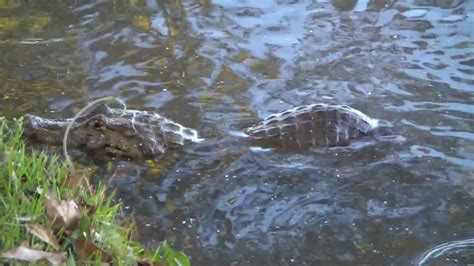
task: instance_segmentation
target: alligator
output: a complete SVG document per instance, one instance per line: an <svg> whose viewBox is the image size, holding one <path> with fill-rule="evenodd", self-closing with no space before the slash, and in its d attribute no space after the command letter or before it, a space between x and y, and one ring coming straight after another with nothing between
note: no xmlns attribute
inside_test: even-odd
<svg viewBox="0 0 474 266"><path fill-rule="evenodd" d="M189 143L202 141L196 130L181 125L154 112L134 110L125 110L112 108L106 105L102 105L89 113L81 116L73 123L70 132L68 146L89 152L104 152L109 155L134 159L149 159L159 157L169 149L175 149ZM256 145L267 148L296 149L306 149L310 147L348 146L355 139L368 134L377 127L378 121L369 117L360 111L345 105L334 105L321 103L301 106L268 116L256 125L243 130L244 136ZM24 135L34 142L56 145L61 145L66 127L71 123L73 119L48 119L29 114L24 116Z"/></svg>

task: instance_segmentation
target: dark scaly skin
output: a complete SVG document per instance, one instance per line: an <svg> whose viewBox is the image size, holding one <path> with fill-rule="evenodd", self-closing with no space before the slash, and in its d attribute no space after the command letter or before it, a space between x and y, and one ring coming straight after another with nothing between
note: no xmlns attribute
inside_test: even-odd
<svg viewBox="0 0 474 266"><path fill-rule="evenodd" d="M181 125L152 112L131 110L124 111L107 107L103 107L79 118L74 124L70 132L68 146L89 151L103 151L107 154L115 156L123 156L135 159L143 159L154 158L162 154L169 148L179 147L188 142L196 142L200 140L196 131ZM368 133L377 126L377 122L356 109L341 105L314 104L301 106L271 115L255 126L245 130L251 140L264 147L276 147L301 150L313 146L342 146L350 144L350 140L357 138ZM55 145L62 144L64 132L71 119L46 119L31 115L26 115L24 135L34 141Z"/></svg>
<svg viewBox="0 0 474 266"><path fill-rule="evenodd" d="M280 113L274 114L268 117L255 126L247 129L246 132L250 137L254 141L259 145L266 147L277 147L293 149L302 149L313 146L345 146L350 144L350 140L357 138L368 133L377 126L377 121L370 118L361 112L350 107L342 105L314 104L293 108Z"/></svg>
<svg viewBox="0 0 474 266"><path fill-rule="evenodd" d="M130 110L124 111L106 107L102 107L91 113L79 118L74 124L70 131L68 147L82 149L89 152L104 152L109 155L128 157L134 159L147 159L156 157L162 154L169 148L173 148L184 145L187 141L198 141L199 139L196 131L181 125L152 112ZM25 126L24 135L34 141L54 145L62 145L63 137L66 128L72 119L46 119L32 115L25 115Z"/></svg>

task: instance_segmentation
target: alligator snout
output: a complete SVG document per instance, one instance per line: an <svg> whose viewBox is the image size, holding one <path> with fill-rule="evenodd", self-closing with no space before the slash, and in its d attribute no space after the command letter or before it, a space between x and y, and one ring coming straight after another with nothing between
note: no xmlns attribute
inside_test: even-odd
<svg viewBox="0 0 474 266"><path fill-rule="evenodd" d="M23 124L24 128L23 135L33 141L43 143L54 145L60 145L62 142L62 135L64 130L67 125L67 121L42 118L34 115L27 114L23 118Z"/></svg>

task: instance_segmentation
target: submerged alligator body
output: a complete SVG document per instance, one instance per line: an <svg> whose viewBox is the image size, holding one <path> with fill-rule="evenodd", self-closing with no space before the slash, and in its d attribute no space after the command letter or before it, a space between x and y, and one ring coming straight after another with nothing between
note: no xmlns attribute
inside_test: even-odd
<svg viewBox="0 0 474 266"><path fill-rule="evenodd" d="M68 146L94 152L98 151L117 156L123 156L135 159L155 158L164 153L167 149L181 146L188 142L197 142L201 140L196 130L183 126L156 113L144 111L115 109L103 106L75 121L70 131ZM377 120L372 119L358 110L343 105L314 104L297 107L269 116L255 126L244 130L250 140L257 145L265 147L276 147L292 149L303 149L313 146L342 146L349 145L350 141L368 133L377 127ZM25 115L25 135L33 141L55 145L62 144L63 135L66 128L73 119L47 119L32 115Z"/></svg>
<svg viewBox="0 0 474 266"><path fill-rule="evenodd" d="M302 149L317 146L321 147L340 146L345 146L349 145L351 140L367 134L377 127L378 121L369 117L358 110L344 105L314 104L296 107L276 114L271 115L255 126L245 130L248 135L256 142L260 145L268 147L278 147L294 149Z"/></svg>

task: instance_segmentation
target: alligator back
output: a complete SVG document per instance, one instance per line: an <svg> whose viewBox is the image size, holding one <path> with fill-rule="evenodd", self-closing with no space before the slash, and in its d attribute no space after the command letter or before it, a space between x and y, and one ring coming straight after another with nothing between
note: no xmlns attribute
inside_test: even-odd
<svg viewBox="0 0 474 266"><path fill-rule="evenodd" d="M117 124L119 120L123 121L123 125L128 129L129 135L134 135L139 136L146 153L155 154L164 153L165 149L170 148L176 148L182 146L187 142L197 142L201 141L196 130L181 125L154 112L131 110L124 111L119 109L108 108L107 112L110 116L115 118L115 124Z"/></svg>
<svg viewBox="0 0 474 266"><path fill-rule="evenodd" d="M316 104L301 106L271 115L255 126L247 129L246 133L259 145L267 147L278 147L294 149L303 149L310 146L345 146L350 144L350 140L357 138L368 133L377 127L377 120L371 118L359 111L350 107L342 105Z"/></svg>

